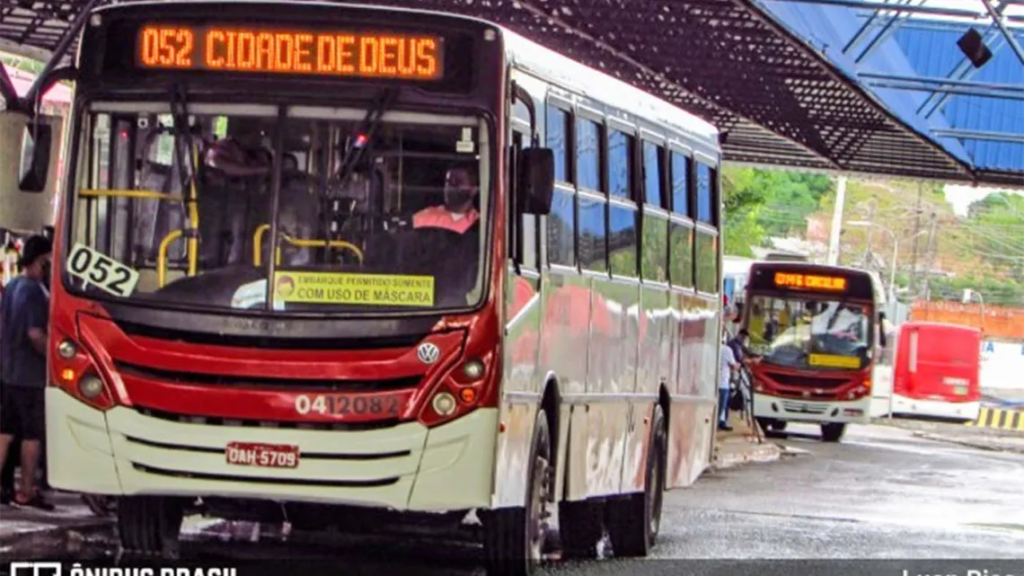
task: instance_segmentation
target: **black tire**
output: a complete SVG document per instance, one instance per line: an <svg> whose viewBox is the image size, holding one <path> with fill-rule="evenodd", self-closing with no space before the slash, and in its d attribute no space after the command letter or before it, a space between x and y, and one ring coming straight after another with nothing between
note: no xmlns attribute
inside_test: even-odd
<svg viewBox="0 0 1024 576"><path fill-rule="evenodd" d="M116 509L116 500L112 497L103 495L91 494L82 494L81 498L93 514L100 517L109 517Z"/></svg>
<svg viewBox="0 0 1024 576"><path fill-rule="evenodd" d="M604 510L603 501L585 500L583 501L563 501L559 506L559 531L562 547L563 559L592 559L597 557L597 544L604 536Z"/></svg>
<svg viewBox="0 0 1024 576"><path fill-rule="evenodd" d="M772 424L774 421L768 418L756 418L757 423L761 430L766 432L771 429Z"/></svg>
<svg viewBox="0 0 1024 576"><path fill-rule="evenodd" d="M170 498L152 497L123 497L117 503L118 532L121 545L127 554L141 554L172 559L178 558L180 529L183 516L183 503Z"/></svg>
<svg viewBox="0 0 1024 576"><path fill-rule="evenodd" d="M552 500L554 474L551 465L553 450L546 413L540 408L535 422L529 473L529 480L524 507L493 510L487 517L484 529L486 564L488 576L530 576L541 561L548 529L546 525Z"/></svg>
<svg viewBox="0 0 1024 576"><path fill-rule="evenodd" d="M771 422L770 427L772 431L783 432L787 427L787 421L782 421L776 420Z"/></svg>
<svg viewBox="0 0 1024 576"><path fill-rule="evenodd" d="M825 442L835 443L840 441L845 433L846 425L845 423L830 423L821 425L822 440Z"/></svg>
<svg viewBox="0 0 1024 576"><path fill-rule="evenodd" d="M655 406L652 423L644 489L642 493L632 495L625 499L609 502L608 511L608 527L614 554L618 557L646 557L655 545L660 528L665 485L665 475L667 448L667 432L663 410L659 404Z"/></svg>

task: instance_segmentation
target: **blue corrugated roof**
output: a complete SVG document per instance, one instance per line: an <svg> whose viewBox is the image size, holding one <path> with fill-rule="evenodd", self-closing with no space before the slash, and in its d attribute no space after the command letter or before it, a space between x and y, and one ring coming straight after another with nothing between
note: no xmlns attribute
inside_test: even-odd
<svg viewBox="0 0 1024 576"><path fill-rule="evenodd" d="M886 74L896 76L947 77L964 57L955 43L970 25L946 22L923 22L919 19L903 20L896 33L880 44L875 51L858 63L855 58L867 44L866 39L847 54L842 50L864 23L869 11L843 7L787 2L783 0L762 0L764 7L781 23L823 54L850 78L854 79L865 73ZM1024 135L1024 99L1011 100L959 95L952 95L941 112L926 118L917 111L929 94L925 92L864 86L888 108L917 130L930 135L953 155L980 169L1024 172L1024 144L1004 141L964 140L937 136L933 131L950 129L977 132L994 132ZM1008 46L1001 50L972 77L971 81L1024 86L1024 66ZM993 49L1006 42L1000 37L988 45ZM1018 41L1024 44L1024 31L1017 30ZM877 26L868 38L878 33Z"/></svg>
<svg viewBox="0 0 1024 576"><path fill-rule="evenodd" d="M1019 100L997 99L955 94L947 103L943 111L946 120L956 128L973 131L994 132L1024 135L1024 96ZM924 76L947 76L960 61L961 54L955 44L964 30L909 24L902 27L896 34L897 41L918 74ZM965 145L974 165L988 169L1024 170L1024 143L966 140ZM1024 65L1007 45L1000 50L972 77L973 81L1024 87ZM1020 42L1024 43L1024 34L1017 34ZM993 46L1005 44L1005 40L1000 39Z"/></svg>

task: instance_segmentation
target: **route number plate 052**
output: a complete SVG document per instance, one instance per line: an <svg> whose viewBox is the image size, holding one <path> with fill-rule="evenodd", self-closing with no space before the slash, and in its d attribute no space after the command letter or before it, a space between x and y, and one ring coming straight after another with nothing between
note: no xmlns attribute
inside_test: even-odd
<svg viewBox="0 0 1024 576"><path fill-rule="evenodd" d="M299 463L299 446L287 445L276 445L270 444L233 442L228 444L226 451L227 464L271 468L296 468Z"/></svg>

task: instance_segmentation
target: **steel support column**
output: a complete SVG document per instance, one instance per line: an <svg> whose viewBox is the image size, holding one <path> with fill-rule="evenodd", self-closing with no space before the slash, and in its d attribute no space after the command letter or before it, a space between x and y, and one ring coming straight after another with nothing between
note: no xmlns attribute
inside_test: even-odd
<svg viewBox="0 0 1024 576"><path fill-rule="evenodd" d="M6 66L0 61L0 96L2 96L6 104L7 110L20 109L20 104L18 94L7 72Z"/></svg>
<svg viewBox="0 0 1024 576"><path fill-rule="evenodd" d="M1005 24L1002 13L993 6L991 0L981 0L994 22L1002 32L1007 42L1014 51L1021 63L1024 64L1024 50L1018 42L1013 32Z"/></svg>

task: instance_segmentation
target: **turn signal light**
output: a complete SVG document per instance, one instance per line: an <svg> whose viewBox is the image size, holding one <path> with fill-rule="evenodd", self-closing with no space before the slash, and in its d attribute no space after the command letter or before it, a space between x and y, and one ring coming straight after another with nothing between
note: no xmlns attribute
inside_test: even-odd
<svg viewBox="0 0 1024 576"><path fill-rule="evenodd" d="M465 403L472 404L476 399L476 390L472 388L464 388L459 392L461 400Z"/></svg>

